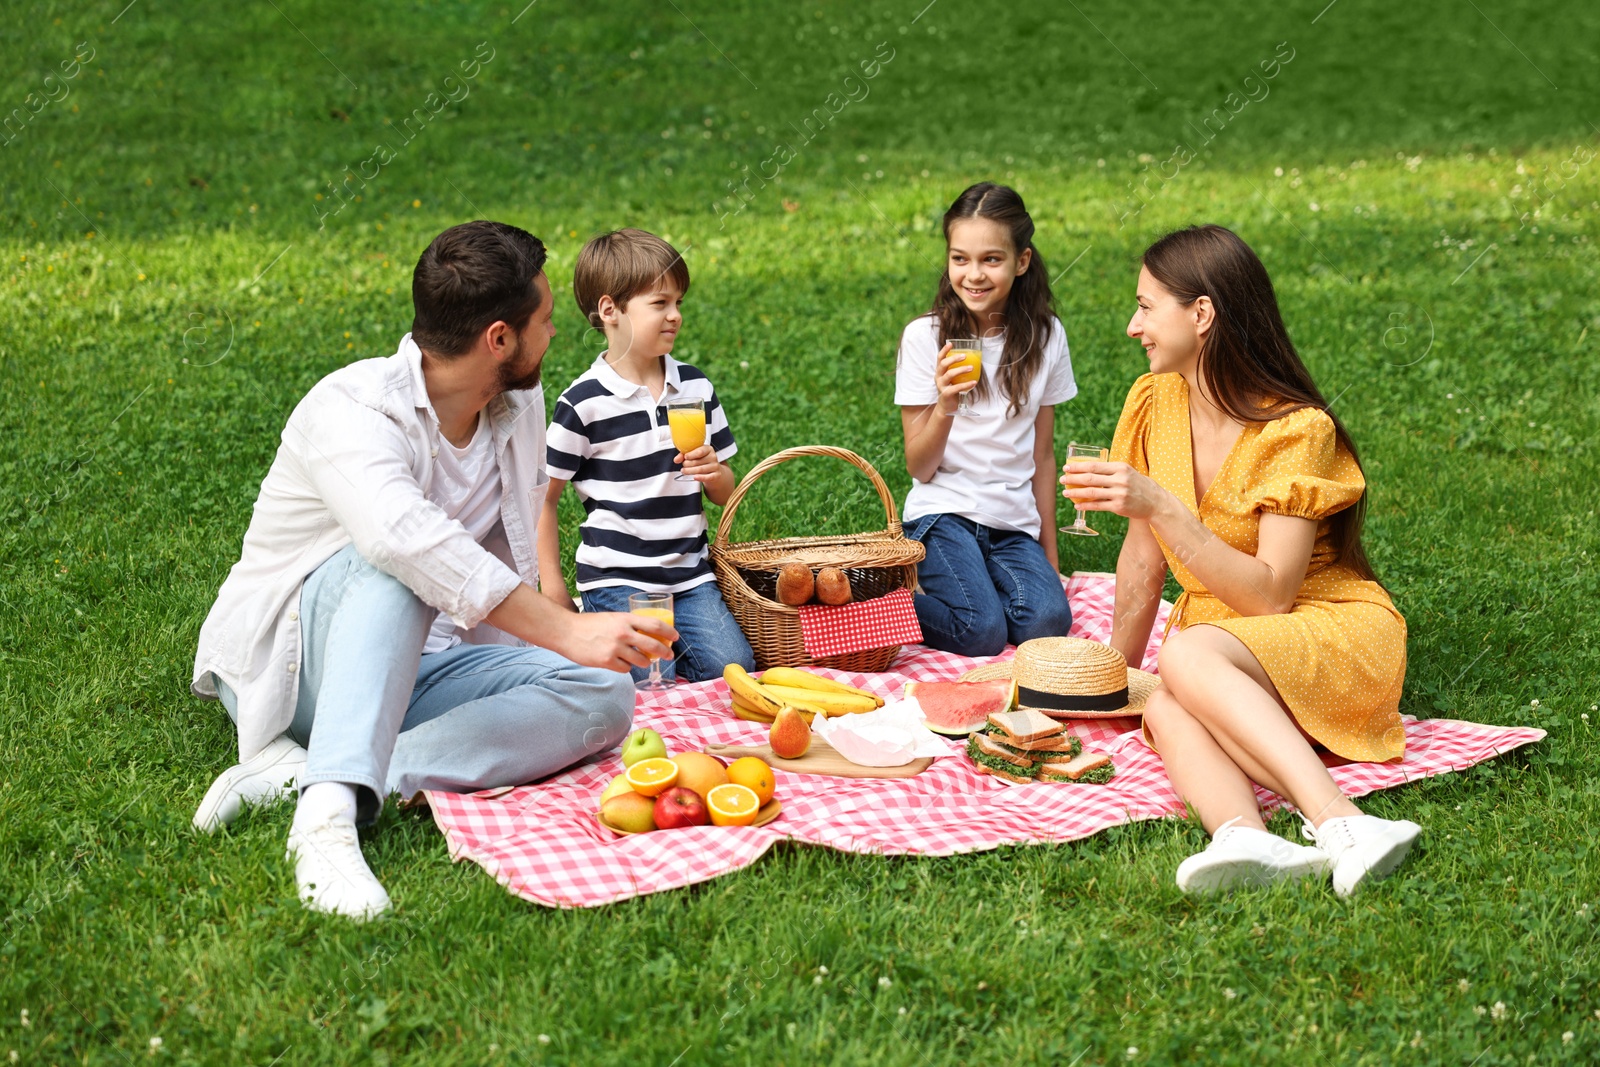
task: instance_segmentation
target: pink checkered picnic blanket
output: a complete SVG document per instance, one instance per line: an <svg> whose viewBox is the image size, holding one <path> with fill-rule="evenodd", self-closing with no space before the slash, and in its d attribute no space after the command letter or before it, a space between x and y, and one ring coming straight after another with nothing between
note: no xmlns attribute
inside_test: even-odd
<svg viewBox="0 0 1600 1067"><path fill-rule="evenodd" d="M774 772L783 813L766 827L695 827L622 838L599 825L593 815L599 793L623 768L616 751L535 785L472 795L431 792L426 795L454 859L475 861L516 896L551 907L593 906L702 882L750 864L775 843L787 840L870 854L943 856L1007 845L1071 841L1132 821L1181 816L1184 810L1154 753L1139 739L1137 718L1083 721L1073 726L1088 747L1112 754L1118 773L1109 785L1011 784L977 773L965 758L937 758L928 770L909 779L852 779ZM1407 756L1397 764L1346 764L1329 757L1333 777L1351 797L1464 768L1545 736L1544 730L1406 718ZM641 694L634 722L660 731L672 753L698 749L710 742L753 744L765 741L766 727L732 718L726 684L716 681L676 687L662 695ZM906 680L950 680L984 662L915 646L904 649L889 673L831 675L886 697L899 694ZM1110 632L1114 589L1111 575L1078 573L1065 582L1074 616L1071 634L1105 641ZM1143 666L1152 670L1168 606L1164 604ZM1275 808L1283 801L1259 790L1264 807Z"/></svg>

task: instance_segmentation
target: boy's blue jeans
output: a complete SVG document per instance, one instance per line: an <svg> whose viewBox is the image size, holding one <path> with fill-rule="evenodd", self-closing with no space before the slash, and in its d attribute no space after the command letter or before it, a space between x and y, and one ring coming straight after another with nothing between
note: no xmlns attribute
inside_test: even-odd
<svg viewBox="0 0 1600 1067"><path fill-rule="evenodd" d="M906 536L924 544L927 558L917 567L921 591L913 600L926 646L972 657L997 655L1008 645L1039 637L1066 635L1071 625L1071 612L1059 574L1049 563L1037 539L1018 532L994 529L959 516L943 514L924 516L907 524Z"/></svg>
<svg viewBox="0 0 1600 1067"><path fill-rule="evenodd" d="M673 646L674 659L661 661L661 675L665 681L676 677L690 682L721 678L727 664L738 663L747 670L755 670L753 650L722 598L714 580L673 594L675 626L681 637ZM628 611L628 596L645 590L623 586L606 586L582 592L585 612ZM636 683L647 676L647 668L634 668L631 673Z"/></svg>
<svg viewBox="0 0 1600 1067"><path fill-rule="evenodd" d="M300 786L332 780L358 787L358 822L371 822L389 791L408 798L424 788L463 792L532 782L621 743L631 726L636 692L626 674L578 665L544 648L463 644L425 657L421 651L436 613L400 581L377 569L349 546L321 565L303 584L299 607L302 643L300 690L289 737L309 750ZM237 711L233 692L219 682L218 691L231 716Z"/></svg>

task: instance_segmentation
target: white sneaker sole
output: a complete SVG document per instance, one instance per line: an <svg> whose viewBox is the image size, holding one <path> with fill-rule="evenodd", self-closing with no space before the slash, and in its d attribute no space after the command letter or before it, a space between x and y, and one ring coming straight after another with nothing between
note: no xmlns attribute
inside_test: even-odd
<svg viewBox="0 0 1600 1067"><path fill-rule="evenodd" d="M1260 887L1280 882L1323 876L1327 870L1326 863L1314 859L1288 864L1267 864L1249 857L1219 858L1206 863L1198 863L1191 866L1180 865L1176 878L1178 888L1185 893L1202 895L1239 889Z"/></svg>
<svg viewBox="0 0 1600 1067"><path fill-rule="evenodd" d="M1420 826L1404 821L1394 823L1395 830L1383 838L1370 841L1362 851L1348 853L1340 859L1359 858L1361 870L1352 880L1341 880L1337 865L1333 882L1336 894L1341 897L1351 897L1362 885L1384 879L1403 863L1420 833ZM1338 866L1346 866L1342 861Z"/></svg>
<svg viewBox="0 0 1600 1067"><path fill-rule="evenodd" d="M246 798L239 795L239 786L252 779L281 774L281 779L266 793L249 798L256 802L290 795L304 767L305 750L287 738L279 738L245 764L236 764L218 776L206 792L192 820L193 826L201 832L210 833L236 819Z"/></svg>

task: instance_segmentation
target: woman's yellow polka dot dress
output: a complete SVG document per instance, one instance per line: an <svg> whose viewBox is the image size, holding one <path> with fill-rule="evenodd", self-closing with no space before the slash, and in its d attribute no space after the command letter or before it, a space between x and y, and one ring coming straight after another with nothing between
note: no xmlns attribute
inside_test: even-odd
<svg viewBox="0 0 1600 1067"><path fill-rule="evenodd" d="M1252 651L1303 729L1334 754L1358 761L1386 761L1403 757L1405 738L1398 710L1406 664L1406 625L1383 588L1336 563L1329 517L1358 501L1366 482L1352 454L1338 444L1331 417L1308 407L1267 423L1247 424L1200 502L1195 500L1188 386L1178 373L1139 377L1128 395L1112 448L1112 460L1127 462L1177 496L1224 542L1243 553L1256 554L1261 513L1281 514L1319 520L1318 532L1307 574L1291 613L1244 618L1215 598L1162 542L1167 565L1186 592L1179 603L1178 627L1209 623L1229 631Z"/></svg>

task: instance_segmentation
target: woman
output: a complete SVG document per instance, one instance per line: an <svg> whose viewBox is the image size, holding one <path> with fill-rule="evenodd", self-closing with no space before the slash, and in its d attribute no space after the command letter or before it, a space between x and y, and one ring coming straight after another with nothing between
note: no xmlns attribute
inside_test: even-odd
<svg viewBox="0 0 1600 1067"><path fill-rule="evenodd" d="M1169 567L1184 588L1159 657L1162 684L1144 710L1145 739L1161 753L1169 778L1213 836L1210 847L1179 865L1176 882L1187 893L1329 873L1341 897L1398 866L1421 829L1414 823L1366 816L1340 792L1312 745L1360 762L1399 759L1406 741L1397 708L1405 671L1405 624L1367 562L1360 540L1366 484L1350 438L1319 392L1288 338L1266 270L1250 248L1227 228L1203 225L1169 234L1146 250L1137 287L1138 307L1126 331L1144 347L1152 371L1133 384L1118 425L1110 463L1070 463L1061 479L1080 508L1123 514L1130 524L1118 561L1113 646L1135 665L1142 659ZM1252 781L1295 803L1316 848L1295 845L1265 831Z"/></svg>

